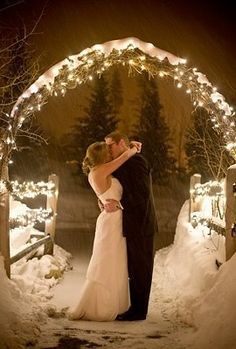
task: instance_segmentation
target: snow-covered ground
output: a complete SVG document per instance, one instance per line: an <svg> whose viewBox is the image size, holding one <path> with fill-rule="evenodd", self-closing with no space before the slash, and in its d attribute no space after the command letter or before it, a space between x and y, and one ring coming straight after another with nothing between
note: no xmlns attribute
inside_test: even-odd
<svg viewBox="0 0 236 349"><path fill-rule="evenodd" d="M156 252L152 287L150 301L148 320L126 323L114 321L103 323L83 321L71 321L66 318L63 308L72 305L76 301L79 290L84 280L87 261L82 263L56 244L54 256L44 256L40 259L34 258L27 261L23 259L12 266L12 280L8 279L4 271L2 258L0 258L0 274L1 279L0 298L0 349L37 348L89 348L101 347L106 348L171 349L182 349L186 348L201 349L236 349L236 313L234 305L236 290L236 255L222 265L218 271L215 262L216 258L222 262L225 262L224 237L215 233L208 235L208 229L199 227L194 230L188 222L188 200L182 207L178 217L174 243ZM19 241L19 231L16 240L12 239L12 245L16 248ZM25 232L25 242L28 236Z"/></svg>

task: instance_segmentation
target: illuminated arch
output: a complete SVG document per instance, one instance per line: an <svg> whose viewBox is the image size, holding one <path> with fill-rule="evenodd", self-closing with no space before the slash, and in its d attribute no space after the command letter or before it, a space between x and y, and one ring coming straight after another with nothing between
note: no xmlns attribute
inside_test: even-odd
<svg viewBox="0 0 236 349"><path fill-rule="evenodd" d="M25 119L31 116L34 112L39 111L52 95L65 94L67 89L72 89L80 84L85 83L96 75L100 76L105 71L114 64L121 64L128 67L129 72L135 71L139 73L146 71L151 77L158 76L161 78L168 77L172 78L177 88L184 88L190 96L194 108L200 106L206 109L210 114L214 127L222 132L225 140L225 145L232 155L236 160L236 143L234 115L233 109L229 106L224 97L214 88L205 75L197 71L197 69L188 67L185 59L177 57L170 53L155 47L153 44L144 42L136 38L125 38L125 39L110 41L103 44L95 45L82 51L78 54L70 56L53 66L42 75L19 97L10 114L8 128L4 137L2 148L1 163L5 162L9 159L11 150L15 147L15 137L19 128L21 127Z"/></svg>

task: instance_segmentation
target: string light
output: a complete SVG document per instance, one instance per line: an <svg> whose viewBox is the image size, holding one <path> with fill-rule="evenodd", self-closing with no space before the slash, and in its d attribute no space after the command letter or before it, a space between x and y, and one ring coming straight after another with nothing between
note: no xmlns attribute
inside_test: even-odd
<svg viewBox="0 0 236 349"><path fill-rule="evenodd" d="M10 192L13 197L17 197L21 199L26 198L34 198L37 196L41 195L52 196L55 192L55 184L52 182L46 182L42 181L35 183L31 181L32 182L24 182L20 184L18 181L12 181L8 182L0 180L0 192L3 192L7 190Z"/></svg>
<svg viewBox="0 0 236 349"><path fill-rule="evenodd" d="M4 164L10 160L11 151L15 145L13 141L24 120L37 111L41 110L41 106L47 103L48 99L51 95L57 96L65 93L68 88L73 88L77 85L92 80L95 75L99 76L113 65L126 65L129 67L128 74L142 73L145 70L151 78L157 76L174 79L178 88L184 87L195 107L200 106L204 108L209 114L213 114L216 119L216 130L224 136L225 144L226 148L234 159L236 159L236 134L233 108L226 103L224 98L217 90L197 68L189 68L186 64L186 60L174 56L162 50L157 49L153 44L146 43L134 38L127 38L127 39L110 42L84 50L79 54L67 58L50 69L43 75L20 97L13 108L9 118L9 124L11 127L11 135L5 136L3 138L0 151L0 172Z"/></svg>
<svg viewBox="0 0 236 349"><path fill-rule="evenodd" d="M41 181L36 183L32 182L28 182L18 183L18 181L6 181L0 180L0 196L8 191L11 193L12 197L16 197L21 199L26 198L34 198L40 195L45 195L48 197L52 196L55 192L55 184L51 181L47 182ZM50 209L45 209L41 208L35 209L31 209L27 208L24 212L14 215L14 212L9 220L11 230L17 227L27 227L25 226L33 227L38 223L42 223L49 222L56 214Z"/></svg>

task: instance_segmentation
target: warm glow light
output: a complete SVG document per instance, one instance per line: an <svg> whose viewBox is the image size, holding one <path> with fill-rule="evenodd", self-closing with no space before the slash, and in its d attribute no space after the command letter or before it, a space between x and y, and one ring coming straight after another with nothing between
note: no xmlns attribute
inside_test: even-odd
<svg viewBox="0 0 236 349"><path fill-rule="evenodd" d="M55 184L52 182L45 182L41 181L36 183L32 182L24 182L21 184L17 182L19 181L10 181L8 185L11 189L10 188L11 195L19 198L22 199L26 197L29 198L35 198L36 196L43 195L50 196L54 194L55 192ZM6 188L6 185L4 181L0 181L1 187L5 186Z"/></svg>
<svg viewBox="0 0 236 349"><path fill-rule="evenodd" d="M14 138L17 133L18 128L22 126L23 121L35 112L41 110L41 106L45 104L49 98L49 94L56 96L65 94L67 88L71 88L71 83L75 83L81 84L93 79L92 74L100 75L113 65L128 65L129 72L140 73L144 71L148 72L149 76L169 77L175 80L177 88L185 87L185 91L190 95L193 106L199 106L203 107L216 118L215 126L224 135L227 148L235 159L236 158L235 127L235 121L228 121L227 116L233 116L233 108L226 103L224 98L217 90L207 79L205 75L201 73L195 68L191 69L185 65L187 60L175 56L167 52L157 48L153 44L143 42L136 38L128 38L120 40L116 40L94 46L84 50L77 55L70 56L52 67L45 73L19 97L11 112L4 139L6 139L0 154L1 166L3 166L3 159L9 161L11 150L15 147Z"/></svg>

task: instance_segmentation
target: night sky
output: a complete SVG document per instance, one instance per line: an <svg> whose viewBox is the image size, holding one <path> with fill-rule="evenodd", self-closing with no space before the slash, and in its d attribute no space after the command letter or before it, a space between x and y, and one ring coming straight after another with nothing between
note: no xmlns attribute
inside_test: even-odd
<svg viewBox="0 0 236 349"><path fill-rule="evenodd" d="M0 14L1 24L15 26L19 25L20 21L24 21L28 26L32 26L44 6L44 13L37 29L38 34L33 36L32 43L36 48L36 54L41 56L40 60L42 73L54 64L69 56L95 44L117 39L134 36L144 41L153 43L155 46L181 57L187 58L189 66L197 67L199 71L207 75L210 82L223 94L230 105L236 107L236 65L235 61L236 47L235 41L236 23L233 9L229 2L222 2L218 4L214 1L187 1L177 0L136 1L80 0L24 0L1 0ZM63 100L51 100L41 113L42 122L49 128L51 133L59 136L60 131L65 125L65 118L70 122L81 107L81 101L87 89L86 85L82 91L70 91ZM186 100L180 95L176 95L175 102L167 107L167 114L176 114L185 108ZM168 83L164 89L161 85L160 90L166 105L172 96ZM5 10L3 4L13 4ZM55 126L55 116L58 122ZM129 91L127 100L130 101Z"/></svg>

